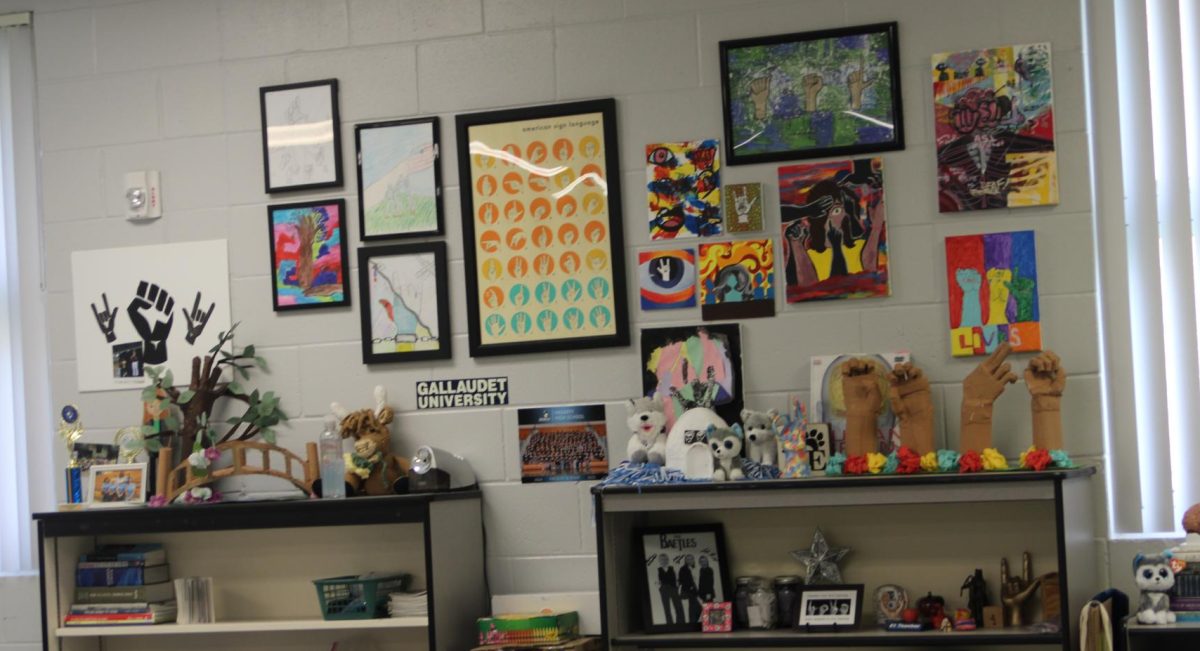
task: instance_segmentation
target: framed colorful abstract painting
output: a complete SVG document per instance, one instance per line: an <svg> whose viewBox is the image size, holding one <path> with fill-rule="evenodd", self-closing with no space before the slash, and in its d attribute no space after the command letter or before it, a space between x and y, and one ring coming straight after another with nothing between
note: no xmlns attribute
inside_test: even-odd
<svg viewBox="0 0 1200 651"><path fill-rule="evenodd" d="M349 305L350 297L347 285L348 269L344 215L345 209L344 199L286 204L268 206L268 222L271 244L272 287L275 311L283 311Z"/></svg>
<svg viewBox="0 0 1200 651"><path fill-rule="evenodd" d="M705 244L699 246L699 289L702 320L724 320L775 316L774 248L772 239L762 239Z"/></svg>
<svg viewBox="0 0 1200 651"><path fill-rule="evenodd" d="M647 164L647 183L651 240L676 238L720 235L722 231L721 209L719 141L714 139L698 141L652 144L646 146Z"/></svg>
<svg viewBox="0 0 1200 651"><path fill-rule="evenodd" d="M384 239L436 235L443 233L442 201L439 156L439 122L437 117L395 121L355 125L355 140L357 156L360 233L363 241Z"/></svg>
<svg viewBox="0 0 1200 651"><path fill-rule="evenodd" d="M629 341L615 100L605 99L456 116L470 351L473 357L627 345Z"/></svg>
<svg viewBox="0 0 1200 651"><path fill-rule="evenodd" d="M281 85L260 88L260 97L265 189L267 193L342 186L341 135L338 108L338 82L336 78L316 81Z"/></svg>
<svg viewBox="0 0 1200 651"><path fill-rule="evenodd" d="M952 355L957 356L976 356L989 354L1006 340L1015 352L1041 351L1041 338L1035 239L1033 230L1003 233L949 237L945 240Z"/></svg>
<svg viewBox="0 0 1200 651"><path fill-rule="evenodd" d="M781 226L786 298L789 303L827 299L880 297L890 295L888 255L882 162L879 157L787 166L779 168Z"/></svg>
<svg viewBox="0 0 1200 651"><path fill-rule="evenodd" d="M932 62L939 211L946 212L1057 204L1059 200L1057 164L1055 142L1050 43L1039 43L933 55Z"/></svg>
<svg viewBox="0 0 1200 651"><path fill-rule="evenodd" d="M367 364L382 362L415 361L451 358L451 352L446 247L444 242L431 242L363 248L358 249L358 264L363 362Z"/></svg>
<svg viewBox="0 0 1200 651"><path fill-rule="evenodd" d="M720 59L727 162L732 165L850 155L904 149L897 22L720 42Z"/></svg>
<svg viewBox="0 0 1200 651"><path fill-rule="evenodd" d="M748 232L758 232L763 230L763 183L758 183L727 184L723 189L724 207L724 221L725 231L729 233Z"/></svg>
<svg viewBox="0 0 1200 651"><path fill-rule="evenodd" d="M638 253L638 274L641 310L647 311L695 307L697 274L695 249L670 249L669 250L643 251Z"/></svg>
<svg viewBox="0 0 1200 651"><path fill-rule="evenodd" d="M714 324L710 325L642 329L641 334L641 353L643 384L643 395L663 401L669 425L685 410L682 400L698 399L697 390L714 389L710 384L715 383L714 410L729 423L739 422L743 404L740 329L739 324Z"/></svg>

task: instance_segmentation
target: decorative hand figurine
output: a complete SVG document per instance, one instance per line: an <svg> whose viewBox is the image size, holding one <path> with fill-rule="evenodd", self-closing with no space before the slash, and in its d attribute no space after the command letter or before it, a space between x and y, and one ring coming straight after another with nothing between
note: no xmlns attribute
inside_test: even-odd
<svg viewBox="0 0 1200 651"><path fill-rule="evenodd" d="M627 423L633 435L626 446L630 462L636 464L650 463L660 465L665 463L667 437L666 432L666 418L662 403L651 398L643 397L634 400L629 400L626 406L628 414Z"/></svg>
<svg viewBox="0 0 1200 651"><path fill-rule="evenodd" d="M1175 576L1168 558L1159 554L1148 556L1138 554L1134 560L1133 566L1136 584L1141 591L1139 603L1136 612L1138 622L1145 624L1167 624L1176 622L1176 614L1170 610L1169 593L1175 583Z"/></svg>
<svg viewBox="0 0 1200 651"><path fill-rule="evenodd" d="M921 455L934 451L934 413L929 382L921 370L910 362L904 362L896 365L889 374L891 406L900 422L901 444L910 448Z"/></svg>
<svg viewBox="0 0 1200 651"><path fill-rule="evenodd" d="M779 446L775 424L780 416L777 410L772 409L766 412L757 412L743 409L740 413L745 440L748 460L770 466L775 466Z"/></svg>
<svg viewBox="0 0 1200 651"><path fill-rule="evenodd" d="M774 423L780 445L780 462L781 478L795 478L810 475L809 450L807 444L807 436L808 422L806 412L803 405L798 399L794 399L789 413L778 415ZM822 469L826 460L823 456L819 461Z"/></svg>
<svg viewBox="0 0 1200 651"><path fill-rule="evenodd" d="M720 389L713 366L704 371L706 380L700 380L698 370L690 375L688 362L685 358L681 363L685 390L690 388L690 395L686 395L676 387L671 388L672 400L676 401L677 418L668 433L666 447L666 467L681 470L688 479L711 479L715 468L714 459L705 436L708 427L727 428L727 424L712 408Z"/></svg>
<svg viewBox="0 0 1200 651"><path fill-rule="evenodd" d="M1046 351L1031 359L1024 373L1025 382L1030 393L1033 418L1033 445L1039 449L1054 450L1063 449L1063 438L1060 406L1067 376L1066 370L1062 367L1060 358L1051 351Z"/></svg>
<svg viewBox="0 0 1200 651"><path fill-rule="evenodd" d="M1002 394L1006 384L1016 383L1017 377L1011 371L1011 364L1003 362L1011 352L1011 346L1006 342L999 345L995 351L966 377L963 383L963 399L961 411L961 426L960 449L963 452L974 450L979 451L992 447L992 409L994 400Z"/></svg>
<svg viewBox="0 0 1200 651"><path fill-rule="evenodd" d="M878 452L878 443L876 433L876 423L883 401L875 365L872 360L864 358L854 358L846 361L842 367L842 381L846 407L845 453L847 457L864 455L870 452Z"/></svg>
<svg viewBox="0 0 1200 651"><path fill-rule="evenodd" d="M1022 572L1020 578L1010 578L1009 569L1007 559L1001 559L1001 589L1002 599L1007 615L1007 626L1018 627L1023 625L1022 607L1029 598L1039 587L1040 581L1032 578L1032 572L1031 557L1029 552L1024 552L1022 558Z"/></svg>
<svg viewBox="0 0 1200 651"><path fill-rule="evenodd" d="M971 617L979 626L984 622L983 610L988 604L987 588L982 570L977 568L974 573L966 578L960 589L960 597L963 591L968 591L968 607L971 613Z"/></svg>
<svg viewBox="0 0 1200 651"><path fill-rule="evenodd" d="M822 531L818 527L815 531L810 549L792 551L791 555L798 561L805 565L806 572L805 585L822 584L843 584L842 576L837 563L850 552L850 547L832 547L828 544Z"/></svg>

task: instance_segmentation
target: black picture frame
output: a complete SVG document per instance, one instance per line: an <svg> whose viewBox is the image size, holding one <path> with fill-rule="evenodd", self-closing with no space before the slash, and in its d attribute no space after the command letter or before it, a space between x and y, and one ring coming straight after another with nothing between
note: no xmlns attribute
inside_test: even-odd
<svg viewBox="0 0 1200 651"><path fill-rule="evenodd" d="M456 130L467 296L468 325L470 356L475 357L574 350L630 345L630 335L627 302L621 192L620 152L617 142L616 101L606 98L460 115L456 116ZM535 328L527 328L527 334L535 335L511 342L484 342L480 303L479 255L476 242L476 205L474 195L472 146L478 146L471 134L475 128L503 127L519 122L560 118L565 124L571 117L599 114L601 121L599 136L591 135L603 143L603 182L607 192L602 204L608 208L606 221L608 267L611 271L611 300L603 306L612 316L605 328L611 326L612 332L600 335L537 338ZM562 313L564 325L570 308ZM553 195L547 190L540 198L547 198ZM577 274L566 276L568 283ZM503 158L491 156L502 163Z"/></svg>
<svg viewBox="0 0 1200 651"><path fill-rule="evenodd" d="M273 308L274 312L286 312L347 306L351 305L351 294L346 222L346 211L344 199L337 198L267 205L267 217L268 239L270 251L270 272ZM278 281L279 263L275 237L276 213L283 211L328 206L336 206L338 214L338 245L340 249L340 270L342 290L342 300L290 304L280 304L279 285Z"/></svg>
<svg viewBox="0 0 1200 651"><path fill-rule="evenodd" d="M340 123L338 103L338 79L324 79L313 81L260 87L260 110L263 156L264 183L267 194L343 186L343 176ZM282 145L279 137L273 137L270 133L271 127L287 126L269 124L268 103L271 95L285 95L282 100L287 101L286 94L292 94L294 103L300 100L296 91L327 86L330 121L329 128L309 128L319 137L328 132L332 137L331 150L315 149L299 150L303 155L327 156L331 155L333 160L333 178L289 183L282 179L284 170L273 172L271 151L273 146L277 149L282 149L286 146L297 147L302 145ZM321 125L325 120L315 120L311 124ZM310 137L314 134L304 134Z"/></svg>
<svg viewBox="0 0 1200 651"><path fill-rule="evenodd" d="M654 349L668 342L683 342L703 331L708 337L716 336L721 338L727 343L729 360L734 376L728 401L714 405L713 410L728 423L741 421L740 413L744 406L744 368L742 354L740 323L702 323L696 325L682 326L646 327L641 329L639 358L642 377L642 396L654 397L659 400L671 400L658 390L661 380L656 373L647 368ZM691 368L686 383L695 380L706 380L706 368ZM686 391L682 385L675 388ZM682 412L675 412L676 417Z"/></svg>
<svg viewBox="0 0 1200 651"><path fill-rule="evenodd" d="M438 241L359 248L357 254L359 282L363 364L436 360L452 358L452 337L449 309L447 251L445 243ZM373 331L372 310L376 308L396 310L395 300L387 308L371 298L373 268L372 263L375 259L433 255L433 291L437 302L436 309L438 347L434 349L418 350L406 352L375 352L373 344L376 335ZM406 279L413 280L419 274L405 274Z"/></svg>
<svg viewBox="0 0 1200 651"><path fill-rule="evenodd" d="M359 214L360 239L365 242L409 238L435 236L444 234L443 192L440 150L440 119L436 116L422 118L365 123L355 125L355 141ZM367 220L368 204L364 186L364 133L376 130L418 127L429 124L431 135L428 145L432 154L433 196L436 223L434 228L425 230L399 231L376 233L368 227Z"/></svg>
<svg viewBox="0 0 1200 651"><path fill-rule="evenodd" d="M805 631L851 631L860 625L863 607L864 584L839 584L837 585L806 585L799 588L797 612L797 621L792 623L794 630ZM813 615L808 612L808 605L825 601L837 602L851 599L850 613L844 616L832 615Z"/></svg>
<svg viewBox="0 0 1200 651"><path fill-rule="evenodd" d="M854 155L904 149L904 128L901 83L901 69L897 21L848 27L723 41L719 42L722 95L723 129L726 152L725 162L729 165L737 165ZM757 153L738 153L739 141L744 142L744 133L734 124L735 114L733 107L738 80L731 80L730 55L734 50L794 43L801 43L881 33L887 36L888 66L887 80L890 85L890 109L893 120L891 138L887 141L846 145L823 146L770 150ZM778 64L774 62L768 70L773 80ZM875 120L867 116L855 116L864 121ZM837 85L847 85L849 80L838 80ZM878 78L867 87L880 82ZM802 98L791 101L803 102Z"/></svg>
<svg viewBox="0 0 1200 651"><path fill-rule="evenodd" d="M713 575L714 582L719 582L720 593L712 601L733 601L733 585L730 580L729 561L724 541L723 526L718 523L669 526L643 527L633 530L633 558L641 561L640 567L646 571L635 570L638 578L630 583L638 593L636 598L639 603L643 628L646 633L694 632L702 630L702 601L699 594L695 597L697 601L695 622L654 623L652 600L658 599L659 608L667 613L666 602L669 596L663 594L650 578L651 572L656 574L661 562L657 550L648 556L645 541L646 537L659 537L660 541L668 540L666 536L682 537L691 534L700 534L713 537L718 566ZM682 602L683 597L678 595L679 607L690 620L692 604ZM678 549L678 556L684 556L702 551L703 546ZM698 590L702 590L703 579L695 578ZM672 559L667 561L673 573L676 561ZM680 582L676 576L677 586Z"/></svg>

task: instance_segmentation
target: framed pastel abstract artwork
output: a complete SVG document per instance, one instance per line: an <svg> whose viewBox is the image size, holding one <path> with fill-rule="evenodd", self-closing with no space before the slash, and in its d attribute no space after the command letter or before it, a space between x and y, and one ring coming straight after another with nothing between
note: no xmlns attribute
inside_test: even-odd
<svg viewBox="0 0 1200 651"><path fill-rule="evenodd" d="M882 162L879 157L786 166L779 168L781 231L787 302L792 303L814 300L890 296L888 248Z"/></svg>
<svg viewBox="0 0 1200 651"><path fill-rule="evenodd" d="M932 64L939 211L950 212L1029 206L1055 205L1059 202L1058 175L1055 141L1050 43L1038 43L933 55Z"/></svg>
<svg viewBox="0 0 1200 651"><path fill-rule="evenodd" d="M1042 347L1035 240L1034 230L949 237L945 240L952 356L977 356L991 354L1001 343L1008 342L1014 352L1040 351Z"/></svg>
<svg viewBox="0 0 1200 651"><path fill-rule="evenodd" d="M262 131L265 188L267 193L343 186L337 79L280 85L260 88L260 104Z"/></svg>
<svg viewBox="0 0 1200 651"><path fill-rule="evenodd" d="M741 350L740 326L736 323L642 329L640 338L643 387L642 395L663 401L669 426L685 411L685 401L702 398L705 386L713 390L713 409L729 423L738 422L743 404L743 374Z"/></svg>
<svg viewBox="0 0 1200 651"><path fill-rule="evenodd" d="M446 247L443 241L362 248L358 249L358 264L363 363L367 363L415 361L451 358L451 350Z"/></svg>
<svg viewBox="0 0 1200 651"><path fill-rule="evenodd" d="M615 100L605 99L456 116L470 351L473 357L628 345L629 340Z"/></svg>
<svg viewBox="0 0 1200 651"><path fill-rule="evenodd" d="M643 251L638 253L638 275L641 310L652 311L668 309L689 308L696 306L696 286L697 276L695 249L666 249L668 250Z"/></svg>
<svg viewBox="0 0 1200 651"><path fill-rule="evenodd" d="M350 296L347 283L349 273L346 247L344 199L274 205L268 206L268 223L271 242L271 258L272 288L275 311L284 311L350 305Z"/></svg>
<svg viewBox="0 0 1200 651"><path fill-rule="evenodd" d="M647 166L647 184L651 240L714 236L722 234L719 141L714 139L699 141L651 144L646 146Z"/></svg>
<svg viewBox="0 0 1200 651"><path fill-rule="evenodd" d="M897 22L725 41L719 43L727 164L734 165L846 155L904 149Z"/></svg>
<svg viewBox="0 0 1200 651"><path fill-rule="evenodd" d="M702 320L726 320L775 316L775 259L773 239L752 240L701 244L699 248L699 289Z"/></svg>
<svg viewBox="0 0 1200 651"><path fill-rule="evenodd" d="M357 155L360 234L364 241L443 234L443 221L439 156L439 122L437 117L412 120L394 121L355 125L355 140Z"/></svg>

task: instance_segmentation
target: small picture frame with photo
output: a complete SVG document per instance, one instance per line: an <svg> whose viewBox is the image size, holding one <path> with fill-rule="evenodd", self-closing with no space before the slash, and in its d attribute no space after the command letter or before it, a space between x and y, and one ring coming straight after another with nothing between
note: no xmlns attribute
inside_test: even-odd
<svg viewBox="0 0 1200 651"><path fill-rule="evenodd" d="M733 601L722 527L719 523L662 527L642 528L635 530L635 559L640 554L643 571L638 579L643 626L646 633L701 632L704 623L705 604Z"/></svg>
<svg viewBox="0 0 1200 651"><path fill-rule="evenodd" d="M130 464L116 464L94 465L90 468L87 485L88 508L112 508L128 506L143 506L146 502L148 463L132 463Z"/></svg>
<svg viewBox="0 0 1200 651"><path fill-rule="evenodd" d="M797 620L794 624L794 629L806 631L839 631L852 629L858 626L861 618L864 588L863 584L847 584L843 585L829 585L807 586L800 590Z"/></svg>

